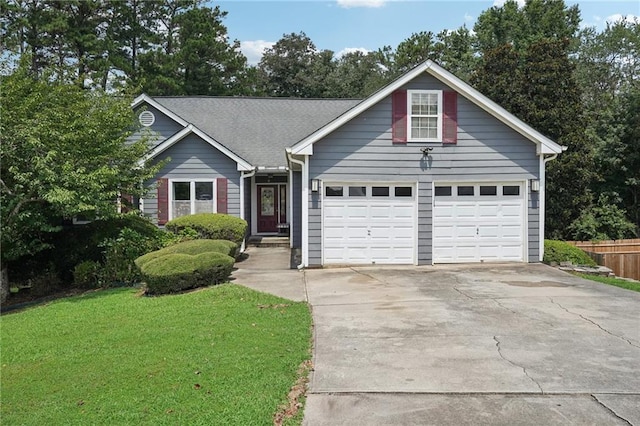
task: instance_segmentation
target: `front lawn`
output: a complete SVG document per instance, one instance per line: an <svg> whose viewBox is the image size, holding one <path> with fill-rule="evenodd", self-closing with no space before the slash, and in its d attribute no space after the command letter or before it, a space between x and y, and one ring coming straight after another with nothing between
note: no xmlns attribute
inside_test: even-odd
<svg viewBox="0 0 640 426"><path fill-rule="evenodd" d="M613 277L606 277L587 274L575 274L583 278L588 279L602 283L619 287L638 292L640 292L640 282L635 281L631 281L619 278Z"/></svg>
<svg viewBox="0 0 640 426"><path fill-rule="evenodd" d="M307 304L291 302L229 283L185 294L157 297L141 297L134 288L98 291L1 316L1 418L4 425L169 424L199 425L228 424L248 425L273 424L274 413L286 402L288 391L296 380L299 365L310 357L311 316Z"/></svg>

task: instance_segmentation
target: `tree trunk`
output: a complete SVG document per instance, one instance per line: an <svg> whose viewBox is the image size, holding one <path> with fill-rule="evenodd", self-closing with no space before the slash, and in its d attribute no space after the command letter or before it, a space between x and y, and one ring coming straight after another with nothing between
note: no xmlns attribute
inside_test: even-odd
<svg viewBox="0 0 640 426"><path fill-rule="evenodd" d="M9 293L9 288L8 269L6 265L2 265L0 275L0 303L4 303L6 300Z"/></svg>

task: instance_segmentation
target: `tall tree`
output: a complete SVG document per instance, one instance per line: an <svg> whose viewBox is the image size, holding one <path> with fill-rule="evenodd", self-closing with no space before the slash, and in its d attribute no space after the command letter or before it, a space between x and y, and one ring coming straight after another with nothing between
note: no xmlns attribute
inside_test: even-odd
<svg viewBox="0 0 640 426"><path fill-rule="evenodd" d="M12 74L0 79L3 90L0 99L3 118L0 122L0 156L3 166L0 171L1 259L3 275L0 284L7 289L6 262L45 249L42 234L57 231L60 218L69 218L80 213L92 213L98 216L108 216L116 213L116 199L119 192L141 196L140 182L150 178L157 172L157 167L138 164L148 149L145 139L129 145L125 139L133 131L135 122L128 97L106 95L100 91L85 91L75 84L53 82L49 79L36 79L26 63L30 58L25 57L22 65Z"/></svg>
<svg viewBox="0 0 640 426"><path fill-rule="evenodd" d="M355 51L347 53L335 60L335 67L332 73L328 78L327 83L327 97L338 98L363 98L371 94L386 84L388 80L378 61L379 57L376 52L365 53L360 51Z"/></svg>
<svg viewBox="0 0 640 426"><path fill-rule="evenodd" d="M577 5L568 7L563 0L527 0L524 6L520 8L515 0L508 0L501 6L495 6L481 13L474 27L477 40L477 49L481 52L491 50L510 43L518 51L526 49L528 45L543 39L570 40L570 49L574 50L577 45L580 20L580 11Z"/></svg>
<svg viewBox="0 0 640 426"><path fill-rule="evenodd" d="M286 34L270 48L266 50L258 66L264 88L268 96L308 97L311 95L308 84L308 72L317 55L316 46L304 32Z"/></svg>
<svg viewBox="0 0 640 426"><path fill-rule="evenodd" d="M222 20L227 14L217 6L213 9L207 8L192 9L179 16L178 22L180 26L179 35L180 50L178 54L180 66L183 70L183 92L187 95L224 95L233 93L234 87L246 66L246 59L240 52L240 44L237 40L232 43L229 42L226 27L222 24Z"/></svg>

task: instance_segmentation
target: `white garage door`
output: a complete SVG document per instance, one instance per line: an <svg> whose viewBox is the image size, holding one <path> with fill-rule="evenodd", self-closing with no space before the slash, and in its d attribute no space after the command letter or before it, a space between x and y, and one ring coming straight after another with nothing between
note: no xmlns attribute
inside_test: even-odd
<svg viewBox="0 0 640 426"><path fill-rule="evenodd" d="M434 193L433 226L433 239L434 263L453 263L491 261L524 261L525 212L524 187L521 183L458 183L456 184L436 184Z"/></svg>
<svg viewBox="0 0 640 426"><path fill-rule="evenodd" d="M323 264L414 264L416 210L414 186L405 184L326 184L323 189Z"/></svg>

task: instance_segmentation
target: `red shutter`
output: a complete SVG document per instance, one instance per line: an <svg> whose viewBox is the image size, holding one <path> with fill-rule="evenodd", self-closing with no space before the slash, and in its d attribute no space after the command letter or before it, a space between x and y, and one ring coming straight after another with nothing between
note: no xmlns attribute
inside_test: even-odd
<svg viewBox="0 0 640 426"><path fill-rule="evenodd" d="M219 178L216 180L217 188L216 194L217 198L217 213L227 213L227 181L229 181L225 178Z"/></svg>
<svg viewBox="0 0 640 426"><path fill-rule="evenodd" d="M120 209L121 213L126 213L131 211L134 210L134 199L132 195L126 194L121 194L120 199Z"/></svg>
<svg viewBox="0 0 640 426"><path fill-rule="evenodd" d="M157 209L158 225L162 225L166 224L168 220L169 206L169 198L168 200L169 191L168 178L159 178L157 188L157 200L158 204Z"/></svg>
<svg viewBox="0 0 640 426"><path fill-rule="evenodd" d="M407 142L407 91L394 91L392 95L392 142L395 144L403 144Z"/></svg>
<svg viewBox="0 0 640 426"><path fill-rule="evenodd" d="M443 104L444 102L443 110L444 114L443 121L443 143L448 144L457 144L457 92L453 91L445 91L443 94Z"/></svg>

